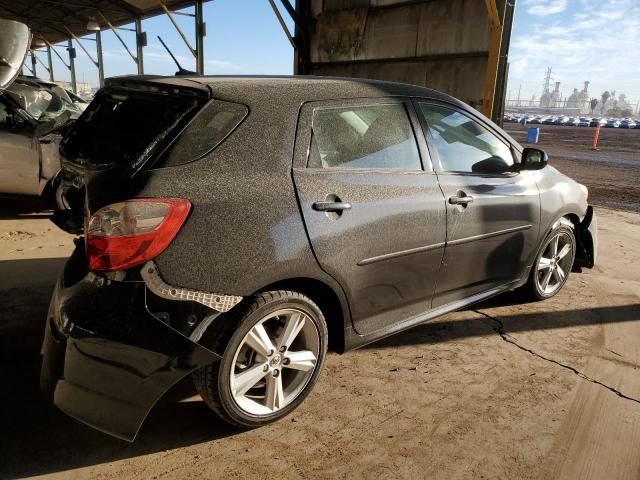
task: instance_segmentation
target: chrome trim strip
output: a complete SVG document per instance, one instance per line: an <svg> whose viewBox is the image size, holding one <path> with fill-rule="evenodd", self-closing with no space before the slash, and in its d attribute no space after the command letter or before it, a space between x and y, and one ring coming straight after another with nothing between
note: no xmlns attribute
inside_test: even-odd
<svg viewBox="0 0 640 480"><path fill-rule="evenodd" d="M192 301L200 303L213 309L219 312L226 312L239 303L244 297L204 292L169 285L164 282L160 276L157 267L153 261L149 261L141 268L141 275L149 289L155 294L165 299L181 301Z"/></svg>
<svg viewBox="0 0 640 480"><path fill-rule="evenodd" d="M445 246L445 242L441 242L439 243L425 246L401 251L394 252L373 257L361 260L356 264L359 266L363 266L382 261L403 256L424 252L441 248Z"/></svg>
<svg viewBox="0 0 640 480"><path fill-rule="evenodd" d="M524 225L522 226L516 227L508 229L496 231L484 234L477 235L454 240L447 242L447 246L453 246L471 242L475 241L489 238L501 235L526 230L532 227L532 225Z"/></svg>

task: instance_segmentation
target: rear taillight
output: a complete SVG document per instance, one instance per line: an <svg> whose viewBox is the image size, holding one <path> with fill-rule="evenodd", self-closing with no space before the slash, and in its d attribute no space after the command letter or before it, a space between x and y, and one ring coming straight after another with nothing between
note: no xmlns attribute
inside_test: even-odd
<svg viewBox="0 0 640 480"><path fill-rule="evenodd" d="M142 264L160 254L171 242L182 226L191 208L191 204L188 200L171 198L154 198L150 199L134 199L105 206L96 212L88 219L86 231L86 244L90 270L107 272L121 270Z"/></svg>

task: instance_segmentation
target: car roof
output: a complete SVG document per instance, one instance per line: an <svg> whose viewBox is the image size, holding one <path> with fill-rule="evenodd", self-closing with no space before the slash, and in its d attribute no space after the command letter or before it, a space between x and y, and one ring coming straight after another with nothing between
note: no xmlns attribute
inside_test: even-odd
<svg viewBox="0 0 640 480"><path fill-rule="evenodd" d="M459 100L444 93L421 86L371 79L319 76L178 76L173 77L144 75L140 76L132 76L112 77L106 80L105 86L125 86L130 83L147 83L161 85L165 87L177 86L203 92L205 88L214 99L245 104L255 113L259 111L266 112L273 123L291 117L291 112L298 112L303 103L314 101L394 97L399 96L425 98L446 102L477 117L484 118L489 125L495 125L479 111ZM500 134L519 149L523 148L506 132L501 129Z"/></svg>
<svg viewBox="0 0 640 480"><path fill-rule="evenodd" d="M430 98L453 103L466 109L470 108L466 104L442 92L419 86L393 82L369 79L317 76L189 76L171 77L143 75L135 76L113 77L107 80L107 86L123 82L142 81L169 85L184 86L195 83L208 86L214 98L248 102L276 101L299 104L310 101L340 99L398 96L405 96Z"/></svg>

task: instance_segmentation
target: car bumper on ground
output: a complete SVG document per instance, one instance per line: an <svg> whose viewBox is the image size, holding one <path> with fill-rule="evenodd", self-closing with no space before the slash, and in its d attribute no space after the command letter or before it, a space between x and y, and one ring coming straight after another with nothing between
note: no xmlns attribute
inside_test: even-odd
<svg viewBox="0 0 640 480"><path fill-rule="evenodd" d="M147 308L144 282L117 282L89 273L77 273L79 260L74 255L67 264L54 289L45 330L44 353L41 375L41 388L63 412L99 430L128 441L133 441L141 425L154 404L164 393L185 376L204 366L220 360L220 356L200 345L156 317Z"/></svg>

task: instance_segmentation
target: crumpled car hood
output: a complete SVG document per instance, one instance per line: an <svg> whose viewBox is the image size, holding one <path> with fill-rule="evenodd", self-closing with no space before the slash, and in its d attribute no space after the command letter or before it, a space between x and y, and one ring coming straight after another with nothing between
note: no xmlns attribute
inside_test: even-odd
<svg viewBox="0 0 640 480"><path fill-rule="evenodd" d="M4 19L0 19L0 91L12 83L20 71L30 47L32 36L29 28L23 23L11 20Z"/></svg>

